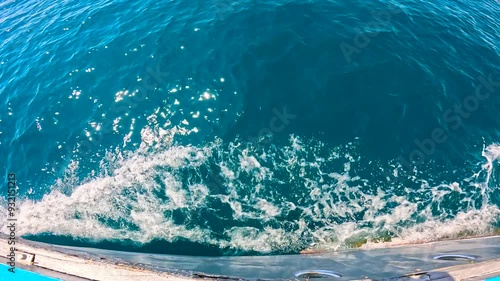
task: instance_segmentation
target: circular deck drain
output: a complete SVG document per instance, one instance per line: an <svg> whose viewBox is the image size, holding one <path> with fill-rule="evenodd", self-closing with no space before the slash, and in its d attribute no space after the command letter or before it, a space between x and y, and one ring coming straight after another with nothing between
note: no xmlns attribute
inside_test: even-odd
<svg viewBox="0 0 500 281"><path fill-rule="evenodd" d="M343 276L339 273L333 271L325 270L302 270L304 271L299 271L295 273L295 277L310 278L324 278L328 277L339 278Z"/></svg>
<svg viewBox="0 0 500 281"><path fill-rule="evenodd" d="M435 256L432 258L435 260L467 260L471 261L476 260L476 256L457 254L443 254L445 255L441 255Z"/></svg>

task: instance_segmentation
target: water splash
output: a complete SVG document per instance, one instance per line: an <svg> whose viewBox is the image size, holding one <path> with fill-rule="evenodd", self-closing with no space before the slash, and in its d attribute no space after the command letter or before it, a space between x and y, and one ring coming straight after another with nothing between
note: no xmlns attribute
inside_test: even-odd
<svg viewBox="0 0 500 281"><path fill-rule="evenodd" d="M389 183L378 179L375 172L379 167L369 170L358 153L356 142L332 148L317 140L305 140L293 135L286 143L264 147L255 147L251 144L237 141L227 144L217 140L204 146L183 146L172 143L173 131L144 128L142 132L142 142L139 149L133 152L109 151L99 171L83 182L75 184L74 172L78 167L76 161L68 166L68 173L54 185L53 190L39 201L23 200L20 206L19 229L20 235L35 235L48 234L65 236L97 242L107 240L132 241L138 245L143 245L159 239L173 244L180 239L239 252L297 252L313 243L320 249L335 250L387 237L393 241L406 242L419 242L490 233L500 214L499 207L488 201L493 188L489 186L491 174L500 155L500 145L491 145L482 150L486 161L475 176L476 181L460 180L433 185L426 179L409 176L406 183ZM479 182L479 173L486 173L485 181ZM397 167L386 165L385 169L399 171ZM481 188L481 193L476 195L474 187Z"/></svg>

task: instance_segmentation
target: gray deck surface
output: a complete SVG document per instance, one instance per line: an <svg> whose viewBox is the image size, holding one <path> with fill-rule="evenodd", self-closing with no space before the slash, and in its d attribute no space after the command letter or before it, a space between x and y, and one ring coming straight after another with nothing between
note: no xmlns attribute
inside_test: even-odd
<svg viewBox="0 0 500 281"><path fill-rule="evenodd" d="M261 256L227 257L198 257L135 253L84 248L53 246L53 249L82 256L98 256L120 260L130 264L161 271L182 273L193 276L191 272L220 276L229 276L250 279L294 279L294 273L298 271L319 269L336 271L341 274L342 278L334 280L379 279L386 279L404 275L415 272L425 272L445 267L471 263L467 261L448 261L434 260L433 257L442 254L461 254L477 256L475 262L479 262L500 258L500 236L488 237L438 242L425 244L400 246L366 250L355 250L331 253L304 255Z"/></svg>

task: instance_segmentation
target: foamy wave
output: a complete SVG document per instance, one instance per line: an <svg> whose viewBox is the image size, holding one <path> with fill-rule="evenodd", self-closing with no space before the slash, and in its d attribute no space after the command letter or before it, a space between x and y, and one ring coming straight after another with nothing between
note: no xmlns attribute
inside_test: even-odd
<svg viewBox="0 0 500 281"><path fill-rule="evenodd" d="M428 180L409 177L407 183L385 181L358 175L361 168L366 169L356 152L356 144L330 149L317 140L305 141L293 135L285 145L256 148L246 143L223 144L220 140L201 147L166 145L162 138L171 139L170 134L162 131L160 136L149 130L142 130L145 141L137 151L128 153L115 152L107 154L107 160L102 163L100 175L63 192L60 187L75 183L71 174L78 166L76 162L70 165L67 177L58 181L51 192L38 201L22 200L19 217L19 234L38 234L47 233L90 239L95 241L119 239L145 243L158 239L174 242L180 238L195 242L242 251L256 251L266 253L278 251L298 251L314 242L319 249L340 249L388 236L397 241L411 243L491 233L500 215L499 208L490 202L489 195L499 189L489 185L490 177L500 156L500 145L490 145L482 151L487 162L477 174L486 173L486 181L480 182L460 179L431 186ZM200 219L199 213L210 215L210 220ZM398 173L398 169L388 164L386 168ZM481 192L474 192L480 186Z"/></svg>
<svg viewBox="0 0 500 281"><path fill-rule="evenodd" d="M367 243L362 246L362 248L375 248L382 247L386 245L394 245L413 244L452 239L464 238L478 236L496 234L494 224L499 221L500 209L496 206L489 205L479 210L472 210L465 212L459 212L455 218L442 221L432 219L416 225L402 229L397 237L391 237L390 242L380 244L378 240L367 240Z"/></svg>

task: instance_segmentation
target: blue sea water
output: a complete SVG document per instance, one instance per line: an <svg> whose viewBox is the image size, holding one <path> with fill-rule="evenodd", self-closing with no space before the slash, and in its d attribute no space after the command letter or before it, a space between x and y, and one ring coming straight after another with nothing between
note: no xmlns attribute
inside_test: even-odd
<svg viewBox="0 0 500 281"><path fill-rule="evenodd" d="M57 281L61 279L57 279L38 274L30 271L17 268L15 269L14 273L9 272L10 267L3 264L0 264L0 269L2 270L0 274L0 281L27 281L25 280L34 281Z"/></svg>
<svg viewBox="0 0 500 281"><path fill-rule="evenodd" d="M48 242L135 251L181 254L218 255L295 253L312 246L330 250L351 247L365 241L400 240L407 243L495 233L500 225L500 109L500 5L498 1L333 0L153 1L118 0L90 1L5 1L0 2L0 163L7 187L7 173L15 172L19 189L18 233L26 238ZM1 201L0 216L5 231L6 201Z"/></svg>

